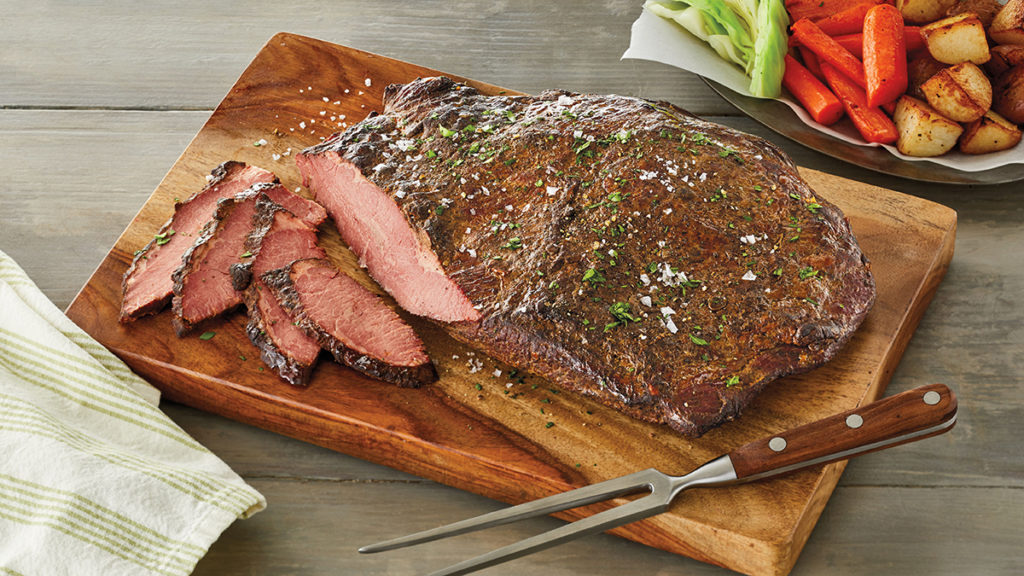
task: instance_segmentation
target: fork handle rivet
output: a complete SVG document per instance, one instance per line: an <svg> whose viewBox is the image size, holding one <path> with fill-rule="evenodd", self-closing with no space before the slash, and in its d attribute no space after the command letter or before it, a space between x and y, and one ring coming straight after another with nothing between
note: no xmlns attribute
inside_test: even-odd
<svg viewBox="0 0 1024 576"><path fill-rule="evenodd" d="M938 404L941 399L941 395L936 391L932 390L925 393L923 397L924 402L929 405L934 405Z"/></svg>
<svg viewBox="0 0 1024 576"><path fill-rule="evenodd" d="M848 427L852 429L856 429L862 426L864 421L860 415L856 414L852 414L847 417L845 422Z"/></svg>
<svg viewBox="0 0 1024 576"><path fill-rule="evenodd" d="M770 440L768 445L771 450L775 452L779 452L783 451L787 447L787 443L785 439L781 437L775 437Z"/></svg>

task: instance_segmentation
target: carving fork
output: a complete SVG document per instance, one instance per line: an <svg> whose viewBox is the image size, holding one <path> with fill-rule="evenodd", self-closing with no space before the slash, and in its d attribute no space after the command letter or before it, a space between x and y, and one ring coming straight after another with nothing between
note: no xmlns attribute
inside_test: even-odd
<svg viewBox="0 0 1024 576"><path fill-rule="evenodd" d="M864 406L749 443L710 461L685 475L674 477L649 469L436 528L360 548L359 553L382 552L574 508L646 490L649 495L454 565L430 575L451 576L469 573L560 544L578 537L607 530L664 512L679 493L689 488L731 485L783 474L800 469L845 459L943 433L951 429L956 422L957 399L950 389L940 383L916 388Z"/></svg>

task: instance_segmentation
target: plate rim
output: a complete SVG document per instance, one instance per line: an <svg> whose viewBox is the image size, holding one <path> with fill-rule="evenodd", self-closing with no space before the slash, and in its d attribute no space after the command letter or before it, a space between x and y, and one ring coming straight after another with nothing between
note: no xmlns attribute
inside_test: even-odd
<svg viewBox="0 0 1024 576"><path fill-rule="evenodd" d="M1024 164L1009 164L987 170L967 172L925 160L918 162L909 162L894 156L883 148L862 146L849 143L809 127L787 106L775 100L757 99L740 94L708 78L697 75L717 94L747 116L775 132L810 149L847 163L883 174L916 181L948 185L992 185L1009 183L1024 180Z"/></svg>

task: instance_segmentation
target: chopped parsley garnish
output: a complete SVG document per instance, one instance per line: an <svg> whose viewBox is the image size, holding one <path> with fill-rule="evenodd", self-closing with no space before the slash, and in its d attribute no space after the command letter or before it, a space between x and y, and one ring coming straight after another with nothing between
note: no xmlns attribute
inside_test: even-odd
<svg viewBox="0 0 1024 576"><path fill-rule="evenodd" d="M500 247L503 249L512 249L510 250L518 249L522 247L522 243L520 237L511 237L505 244Z"/></svg>
<svg viewBox="0 0 1024 576"><path fill-rule="evenodd" d="M740 384L740 378L736 375L731 375L726 381L726 387L729 387Z"/></svg>
<svg viewBox="0 0 1024 576"><path fill-rule="evenodd" d="M198 338L201 340L206 341L212 339L215 335L216 333L212 331L208 331L201 334Z"/></svg>
<svg viewBox="0 0 1024 576"><path fill-rule="evenodd" d="M157 245L163 245L169 242L171 237L176 233L173 229L169 229L166 233L159 233L154 236Z"/></svg>
<svg viewBox="0 0 1024 576"><path fill-rule="evenodd" d="M798 271L799 278L802 280L818 277L820 272L812 267L809 266L802 268Z"/></svg>
<svg viewBox="0 0 1024 576"><path fill-rule="evenodd" d="M711 142L707 135L702 133L698 133L690 135L690 141L694 144L701 145L705 145Z"/></svg>
<svg viewBox="0 0 1024 576"><path fill-rule="evenodd" d="M457 132L449 129L443 126L439 125L438 127L440 132L442 136L446 138L451 137L457 134Z"/></svg>
<svg viewBox="0 0 1024 576"><path fill-rule="evenodd" d="M606 280L600 272L593 268L589 268L584 274L583 277L583 281L590 282L593 287L600 283L604 283Z"/></svg>
<svg viewBox="0 0 1024 576"><path fill-rule="evenodd" d="M626 324L631 321L640 323L641 319L631 314L630 310L630 306L628 303L619 301L609 306L609 311L616 321L608 324L605 326L604 331L606 332L618 326Z"/></svg>
<svg viewBox="0 0 1024 576"><path fill-rule="evenodd" d="M705 340L691 333L689 335L691 342L699 346L708 346L708 342Z"/></svg>

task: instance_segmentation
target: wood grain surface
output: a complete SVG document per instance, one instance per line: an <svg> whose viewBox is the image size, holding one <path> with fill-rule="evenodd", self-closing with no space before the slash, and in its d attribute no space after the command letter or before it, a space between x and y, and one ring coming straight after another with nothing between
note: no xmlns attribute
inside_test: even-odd
<svg viewBox="0 0 1024 576"><path fill-rule="evenodd" d="M931 382L946 382L959 394L960 420L949 434L856 459L848 464L791 574L795 576L928 575L1016 575L1024 563L1024 445L1019 440L1024 411L1024 315L1019 296L1024 282L1024 185L953 186L920 183L851 166L780 137L733 109L694 75L652 63L617 59L628 44L628 29L640 11L640 0L581 1L504 0L487 4L462 0L407 2L256 0L246 3L193 0L146 4L56 1L4 4L0 28L6 41L0 59L0 248L16 259L54 303L66 307L256 53L276 31L289 30L530 92L562 87L596 93L617 93L668 100L702 117L770 139L803 166L840 177L906 193L950 207L958 214L955 258L892 375L886 395ZM268 510L229 527L198 566L195 576L360 574L371 576L415 576L561 524L557 519L540 519L384 555L358 555L357 546L494 510L501 504L484 497L166 400L162 409L267 496ZM723 576L731 571L608 535L596 535L483 572L489 576L656 574L660 576Z"/></svg>
<svg viewBox="0 0 1024 576"><path fill-rule="evenodd" d="M244 316L237 314L205 326L217 334L212 340L174 337L168 313L123 326L116 323L121 277L135 249L144 245L171 213L174 198L183 198L203 185L205 172L228 158L271 168L292 189L300 188L292 154L377 108L383 87L437 71L295 35L278 34L268 42L161 183L67 311L69 316L165 392L168 398L506 502L519 502L648 467L679 474L748 440L845 410L879 396L949 263L955 234L955 213L936 204L809 170L803 172L815 190L844 209L872 265L879 291L878 302L860 330L836 360L813 373L776 382L740 419L696 440L683 439L666 428L642 424L529 375L509 377L511 369L459 345L431 325L413 320L442 376L439 384L418 390L399 389L369 380L330 362L319 366L308 389L290 388L264 369L244 334ZM643 543L750 574L785 574L791 569L843 468L840 463L777 480L719 491L698 492L659 517L619 529L616 533ZM322 243L336 262L371 288L380 291L357 266L329 223L321 229ZM503 89L475 82L482 91L494 93ZM565 515L574 518L600 508L592 507Z"/></svg>

